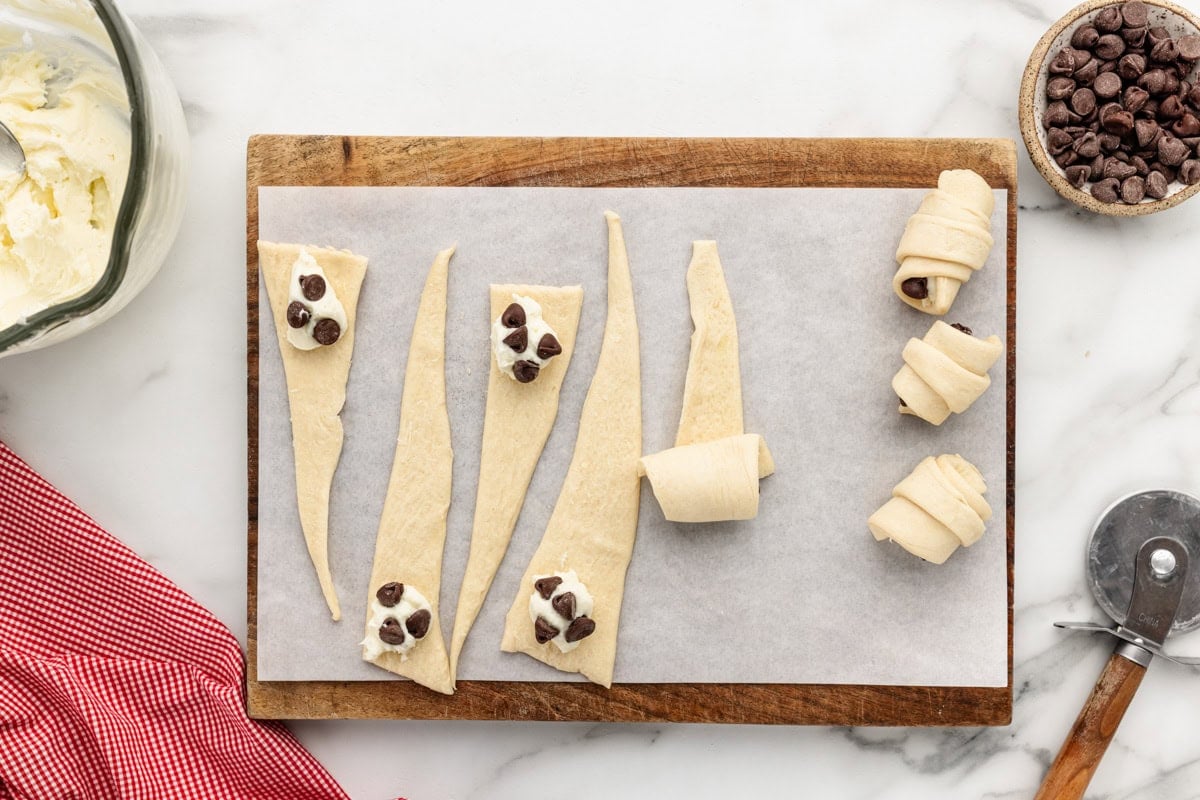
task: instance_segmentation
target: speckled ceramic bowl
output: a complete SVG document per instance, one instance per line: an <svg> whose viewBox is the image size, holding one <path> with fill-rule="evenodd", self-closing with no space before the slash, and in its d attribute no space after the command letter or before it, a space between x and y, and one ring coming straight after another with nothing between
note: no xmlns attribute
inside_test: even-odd
<svg viewBox="0 0 1200 800"><path fill-rule="evenodd" d="M1136 205L1100 202L1086 191L1074 187L1066 180L1065 173L1049 155L1042 118L1047 102L1045 95L1050 60L1063 47L1069 44L1075 29L1092 21L1100 10L1111 5L1122 5L1111 0L1090 0L1073 9L1051 26L1035 47L1029 60L1021 82L1018 110L1022 136L1033 163L1059 195L1090 211L1111 216L1141 216L1173 207L1200 192L1200 184L1188 186L1177 181L1171 184L1168 194L1161 200L1147 199ZM1200 33L1200 20L1190 12L1166 0L1142 0L1150 9L1149 26L1163 26L1175 37ZM1192 75L1193 83L1196 76L1195 70Z"/></svg>

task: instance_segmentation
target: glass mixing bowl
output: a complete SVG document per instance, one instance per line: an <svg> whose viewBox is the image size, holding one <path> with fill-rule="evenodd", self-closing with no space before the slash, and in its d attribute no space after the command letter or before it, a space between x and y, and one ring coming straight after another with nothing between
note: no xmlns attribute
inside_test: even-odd
<svg viewBox="0 0 1200 800"><path fill-rule="evenodd" d="M141 291L161 266L176 235L183 217L188 168L188 135L180 101L165 69L146 41L111 0L6 0L0 11L0 40L6 48L35 47L47 53L67 53L121 76L129 99L131 144L129 174L115 222L107 264L98 282L82 295L51 306L0 331L0 357L47 346L87 331L114 315Z"/></svg>

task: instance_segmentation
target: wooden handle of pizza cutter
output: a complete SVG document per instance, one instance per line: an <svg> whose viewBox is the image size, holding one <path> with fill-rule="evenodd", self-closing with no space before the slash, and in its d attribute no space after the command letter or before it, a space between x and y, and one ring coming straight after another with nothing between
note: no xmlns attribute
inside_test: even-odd
<svg viewBox="0 0 1200 800"><path fill-rule="evenodd" d="M1146 668L1120 654L1122 647L1133 647L1123 644L1113 653L1049 771L1034 800L1077 800L1083 797L1088 785L1136 692L1146 672Z"/></svg>

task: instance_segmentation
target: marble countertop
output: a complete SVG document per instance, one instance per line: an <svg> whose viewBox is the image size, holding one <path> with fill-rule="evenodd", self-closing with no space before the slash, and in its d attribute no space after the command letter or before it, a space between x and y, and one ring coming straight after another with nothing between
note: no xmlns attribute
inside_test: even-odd
<svg viewBox="0 0 1200 800"><path fill-rule="evenodd" d="M1019 136L1014 105L1024 61L1041 33L1070 6L1069 0L848 2L817 5L774 1L647 4L626 0L584 6L554 2L453 4L298 0L123 0L179 87L192 134L194 167L182 234L161 274L125 312L89 335L47 350L0 361L0 437L100 521L245 637L244 161L246 138L255 133L793 136ZM1058 200L1025 158L1022 146L1019 257L1019 405L1014 722L1010 728L938 730L494 723L306 722L292 728L356 798L525 798L553 780L578 798L794 796L850 798L1030 798L1109 653L1109 643L1052 629L1053 619L1099 618L1083 581L1083 543L1096 516L1115 496L1153 485L1200 491L1200 200L1143 220L1093 217ZM1089 798L1176 800L1196 798L1200 779L1200 675L1156 662L1093 782ZM1179 650L1200 655L1199 635L1176 643Z"/></svg>

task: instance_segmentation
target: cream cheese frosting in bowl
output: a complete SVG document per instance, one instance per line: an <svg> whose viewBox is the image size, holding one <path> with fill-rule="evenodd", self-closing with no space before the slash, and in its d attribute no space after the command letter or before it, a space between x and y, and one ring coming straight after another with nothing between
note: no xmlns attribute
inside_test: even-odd
<svg viewBox="0 0 1200 800"><path fill-rule="evenodd" d="M164 260L182 219L187 167L187 134L179 100L161 64L139 34L109 0L9 0L0 11L0 120L13 132L26 154L24 172L0 171L0 356L46 346L90 329L117 312L145 286Z"/></svg>

